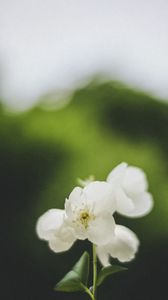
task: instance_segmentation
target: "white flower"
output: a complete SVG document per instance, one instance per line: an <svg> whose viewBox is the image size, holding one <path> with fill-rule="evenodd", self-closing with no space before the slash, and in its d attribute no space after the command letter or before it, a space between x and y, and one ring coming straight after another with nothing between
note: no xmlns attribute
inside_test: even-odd
<svg viewBox="0 0 168 300"><path fill-rule="evenodd" d="M153 206L153 200L151 194L147 192L148 186L146 176L144 172L140 168L129 166L125 163L121 163L115 168L110 173L107 178L107 182L113 186L113 195L115 199L116 203L116 210L123 215L130 217L140 217L145 215L149 213Z"/></svg>
<svg viewBox="0 0 168 300"><path fill-rule="evenodd" d="M138 248L139 242L136 236L132 231L125 227L120 225L116 225L112 214L116 211L124 215L132 217L139 217L145 215L151 210L153 203L152 196L147 191L148 187L146 177L143 171L136 167L128 167L126 163L122 163L115 168L107 177L107 182L99 181L87 182L83 188L79 187L75 187L68 198L65 202L65 210L57 209L52 209L43 214L38 220L36 230L39 238L45 240L49 243L49 247L55 252L60 252L68 250L77 239L83 240L87 239L97 246L97 254L103 265L108 265L110 256L117 258L122 262L128 261L133 259Z"/></svg>
<svg viewBox="0 0 168 300"><path fill-rule="evenodd" d="M115 230L115 236L112 237L110 242L105 245L99 246L97 246L97 255L100 261L103 266L107 266L110 265L110 256L117 259L122 262L127 262L133 259L135 259L134 258L139 246L139 241L137 237L134 232L131 231L131 230L124 226L118 225L116 225Z"/></svg>
<svg viewBox="0 0 168 300"><path fill-rule="evenodd" d="M39 238L48 241L50 248L55 252L60 252L68 250L72 246L76 239L80 239L82 240L87 239L98 246L108 242L114 234L115 223L112 214L115 210L114 203L111 199L112 186L105 182L92 182L83 189L79 187L74 188L65 204L65 210L57 209L52 209L43 214L37 221L36 231Z"/></svg>
<svg viewBox="0 0 168 300"><path fill-rule="evenodd" d="M104 244L108 242L111 238L114 233L115 222L112 214L115 210L114 202L111 198L112 190L112 186L105 182L94 181L90 183L85 187L83 189L79 187L74 188L74 189L70 195L65 204L66 220L67 224L74 229L74 234L77 239L87 239L93 243L97 245Z"/></svg>
<svg viewBox="0 0 168 300"><path fill-rule="evenodd" d="M60 252L68 250L73 244L76 239L73 234L73 231L66 225L65 220L65 211L60 209L50 209L39 218L37 222L36 229L37 234L39 238L45 240L49 242L49 247L55 252Z"/></svg>

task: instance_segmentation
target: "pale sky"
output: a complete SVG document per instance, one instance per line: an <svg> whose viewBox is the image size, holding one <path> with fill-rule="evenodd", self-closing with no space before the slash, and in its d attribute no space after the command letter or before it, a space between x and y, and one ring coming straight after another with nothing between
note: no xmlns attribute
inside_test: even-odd
<svg viewBox="0 0 168 300"><path fill-rule="evenodd" d="M0 0L0 96L8 106L23 109L28 107L37 102L39 98L50 92L64 90L71 90L80 85L85 83L87 79L97 73L106 73L113 79L118 79L131 86L136 87L164 100L168 101L168 0L162 0L72 0Z"/></svg>

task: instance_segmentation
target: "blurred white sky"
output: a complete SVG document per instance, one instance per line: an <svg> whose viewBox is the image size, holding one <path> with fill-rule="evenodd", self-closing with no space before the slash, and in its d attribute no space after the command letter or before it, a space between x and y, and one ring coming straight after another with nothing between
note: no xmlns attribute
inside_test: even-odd
<svg viewBox="0 0 168 300"><path fill-rule="evenodd" d="M117 79L151 93L164 99L168 99L168 0L56 0L0 0L0 96L7 105L23 109L30 106L41 96L54 90L71 89L95 73L102 73L109 74L112 78Z"/></svg>

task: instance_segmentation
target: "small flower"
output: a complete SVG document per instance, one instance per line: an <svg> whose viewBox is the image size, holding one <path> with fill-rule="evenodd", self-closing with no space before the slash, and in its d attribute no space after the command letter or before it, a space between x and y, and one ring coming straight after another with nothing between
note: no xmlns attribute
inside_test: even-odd
<svg viewBox="0 0 168 300"><path fill-rule="evenodd" d="M72 229L67 226L65 222L65 211L60 209L51 209L46 212L38 219L36 227L36 231L39 238L43 240L48 241L50 249L54 251L55 252L61 252L66 251L72 246L76 239L73 234L73 233Z"/></svg>
<svg viewBox="0 0 168 300"><path fill-rule="evenodd" d="M149 213L153 206L153 200L151 194L147 191L148 185L145 173L139 168L131 166L129 166L125 163L121 163L115 168L111 171L107 178L107 182L113 186L113 195L115 199L116 203L116 210L123 215L130 217L140 217L145 215Z"/></svg>
<svg viewBox="0 0 168 300"><path fill-rule="evenodd" d="M107 243L111 238L114 233L115 223L112 214L115 209L114 203L111 199L111 194L112 186L105 182L100 182L96 181L89 184L83 189L79 187L74 188L69 197L65 203L65 210L57 209L51 209L42 215L37 222L36 231L39 238L48 241L50 248L55 252L60 252L68 250L72 246L76 239L80 239L82 240L87 239L97 245L101 245Z"/></svg>
<svg viewBox="0 0 168 300"><path fill-rule="evenodd" d="M65 204L66 219L67 225L74 229L74 234L76 238L82 240L87 239L95 244L103 244L107 243L110 239L114 232L115 223L112 214L115 210L115 206L114 201L111 200L112 188L108 183L104 182L95 181L90 183L85 187L83 189L79 187L74 188L74 189L67 200Z"/></svg>
<svg viewBox="0 0 168 300"><path fill-rule="evenodd" d="M97 255L100 261L103 266L107 266L110 265L110 257L116 258L121 262L127 262L133 259L135 259L134 258L139 246L139 241L137 237L134 232L127 228L127 227L119 225L116 225L115 230L115 235L111 237L111 238L110 242L105 245L99 246L97 246Z"/></svg>
<svg viewBox="0 0 168 300"><path fill-rule="evenodd" d="M60 252L68 250L74 243L77 239L82 240L87 239L97 246L97 254L103 265L108 265L110 256L117 258L122 262L128 261L133 259L138 248L139 242L137 237L132 231L125 227L120 225L116 225L112 214L116 211L126 216L133 217L139 217L149 213L153 205L153 200L151 195L147 190L148 188L146 176L142 170L136 167L129 166L125 163L121 163L108 175L107 182L99 181L86 182L84 188L78 187L74 188L65 202L65 209L51 209L42 215L38 220L36 230L39 238L47 241L51 249L55 252Z"/></svg>

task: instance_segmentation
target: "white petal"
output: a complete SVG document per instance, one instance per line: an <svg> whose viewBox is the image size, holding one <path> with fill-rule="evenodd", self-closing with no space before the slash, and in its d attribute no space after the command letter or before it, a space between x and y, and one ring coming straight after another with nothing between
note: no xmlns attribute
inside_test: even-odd
<svg viewBox="0 0 168 300"><path fill-rule="evenodd" d="M70 248L71 248L76 239L74 235L73 229L72 228L67 226L65 221L60 230L49 242L49 246L51 250L57 253L60 252L66 251Z"/></svg>
<svg viewBox="0 0 168 300"><path fill-rule="evenodd" d="M76 239L83 240L87 239L88 236L87 231L82 225L80 226L79 224L78 226L74 226L74 234L76 238Z"/></svg>
<svg viewBox="0 0 168 300"><path fill-rule="evenodd" d="M121 163L112 170L107 177L107 182L114 183L121 183L125 175L125 174L127 167L127 163L123 162L124 163Z"/></svg>
<svg viewBox="0 0 168 300"><path fill-rule="evenodd" d="M139 246L139 241L137 237L134 232L127 228L127 227L119 225L116 225L115 232L115 238L111 240L111 242L108 247L108 251L111 256L115 258L116 258L122 262L126 262L131 260L134 258Z"/></svg>
<svg viewBox="0 0 168 300"><path fill-rule="evenodd" d="M109 262L110 256L108 252L105 247L106 246L99 246L97 247L96 248L96 252L99 259L99 260L104 267L108 267L106 266L110 265L110 260Z"/></svg>
<svg viewBox="0 0 168 300"><path fill-rule="evenodd" d="M134 205L134 209L133 210L126 213L125 214L126 216L131 217L140 217L144 216L150 212L152 210L153 206L153 199L151 194L146 192L140 194L135 197L134 197L133 201Z"/></svg>
<svg viewBox="0 0 168 300"><path fill-rule="evenodd" d="M76 203L79 199L80 198L83 191L84 190L80 187L75 187L72 191L69 196L69 200L72 202L75 202Z"/></svg>
<svg viewBox="0 0 168 300"><path fill-rule="evenodd" d="M73 219L74 215L74 212L81 208L83 207L81 206L85 206L86 201L85 196L83 192L83 189L79 187L75 187L70 194L68 199L66 199L65 206L65 211L67 216L71 219Z"/></svg>
<svg viewBox="0 0 168 300"><path fill-rule="evenodd" d="M142 169L135 167L130 166L130 167L127 168L126 171L123 182L123 185L122 185L124 189L129 196L133 196L137 194L141 193L147 190L148 186L146 176Z"/></svg>
<svg viewBox="0 0 168 300"><path fill-rule="evenodd" d="M97 249L97 254L99 259L103 266L105 266L109 265L109 257L112 256L113 258L117 258L119 261L123 262L127 262L133 259L134 258L139 246L139 241L136 234L126 227L120 225L116 225L115 230L115 237L112 237L111 241L107 244L102 246L98 246Z"/></svg>
<svg viewBox="0 0 168 300"><path fill-rule="evenodd" d="M116 207L114 198L113 194L113 190L111 185L106 182L94 181L87 185L83 190L83 192L86 196L88 207L92 207L95 214L98 214L102 212L110 212L111 214L115 211Z"/></svg>
<svg viewBox="0 0 168 300"><path fill-rule="evenodd" d="M67 238L67 241L62 239L60 238L62 237L55 237L55 238L49 241L49 246L51 250L57 253L69 250L72 246L75 240L76 239L68 240Z"/></svg>
<svg viewBox="0 0 168 300"><path fill-rule="evenodd" d="M52 251L56 253L63 252L69 250L73 244L74 243L70 243L60 240L62 239L56 238L54 239L49 241L49 246Z"/></svg>
<svg viewBox="0 0 168 300"><path fill-rule="evenodd" d="M123 215L130 217L140 217L145 215L151 211L153 204L152 196L146 192L148 187L146 176L144 172L139 168L131 166L129 168L126 163L122 163L114 169L108 176L107 181L112 184L115 196L116 206L116 210Z"/></svg>
<svg viewBox="0 0 168 300"><path fill-rule="evenodd" d="M50 209L41 216L38 220L36 226L36 230L37 234L40 239L49 240L59 231L63 223L65 213L64 210L58 209Z"/></svg>
<svg viewBox="0 0 168 300"><path fill-rule="evenodd" d="M108 243L114 234L115 223L113 218L110 213L106 214L102 214L96 217L95 220L91 221L87 230L88 238L91 242L97 245L102 245Z"/></svg>
<svg viewBox="0 0 168 300"><path fill-rule="evenodd" d="M123 215L128 215L128 213L132 212L134 208L134 204L132 200L133 199L131 199L126 195L122 189L123 188L117 187L119 188L116 188L115 192L116 208L117 212L118 212Z"/></svg>

